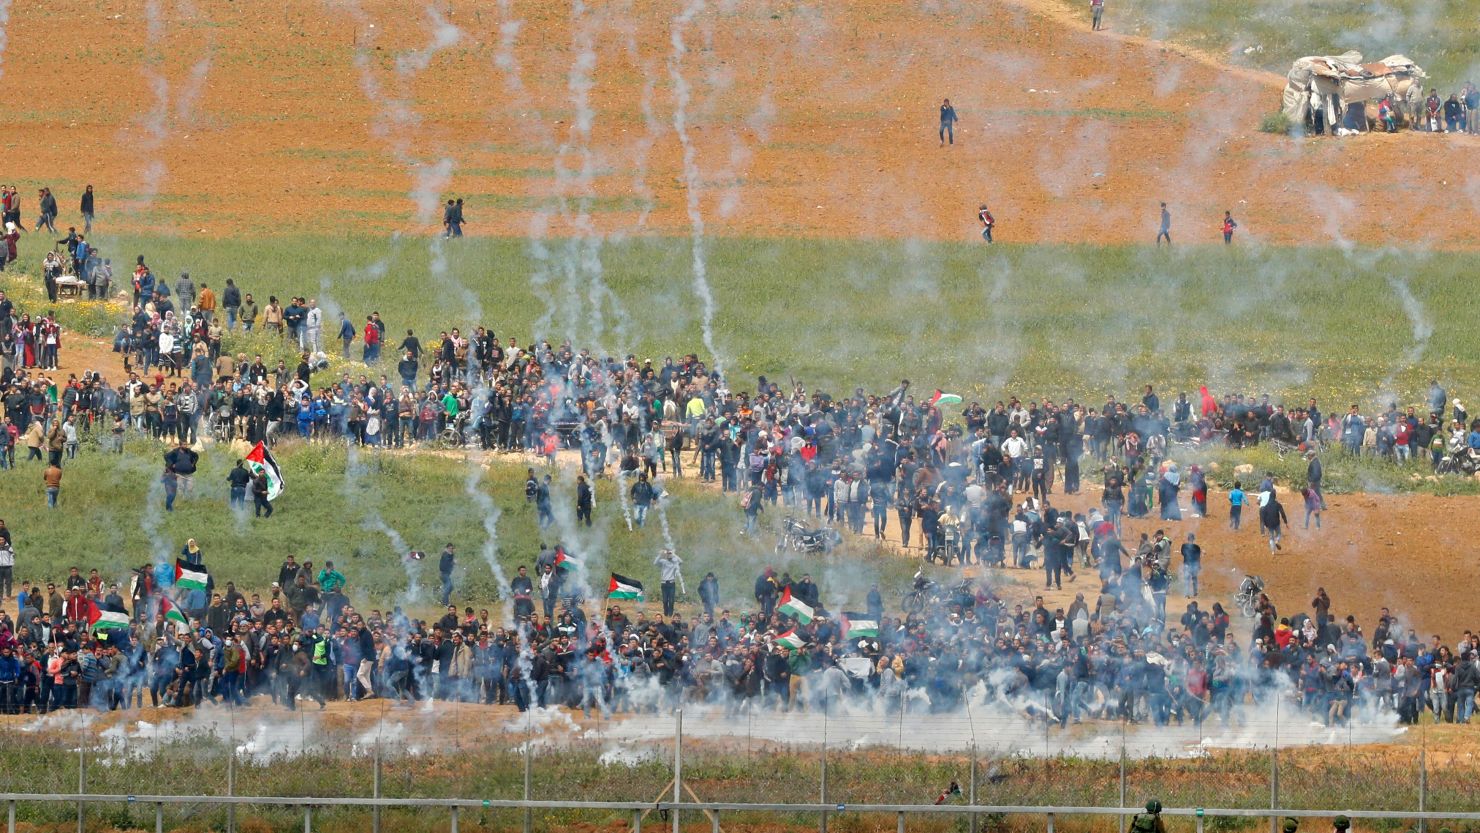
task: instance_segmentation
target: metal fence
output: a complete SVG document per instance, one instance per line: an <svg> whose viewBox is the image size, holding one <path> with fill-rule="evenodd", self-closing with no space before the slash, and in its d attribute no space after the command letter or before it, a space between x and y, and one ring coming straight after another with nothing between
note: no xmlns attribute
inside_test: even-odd
<svg viewBox="0 0 1480 833"><path fill-rule="evenodd" d="M627 828L682 818L685 828L717 825L887 830L904 820L921 830L1112 829L1151 796L1166 804L1172 829L1264 829L1283 816L1370 819L1375 829L1402 829L1434 819L1480 822L1480 791L1466 726L1401 728L1374 716L1329 728L1292 705L1251 707L1229 721L1159 725L1097 720L1062 727L1036 718L1030 702L1013 711L852 713L839 709L740 712L694 707L611 716L553 709L524 712L450 703L401 709L366 703L314 710L208 708L170 713L75 712L0 720L0 798L21 823L104 829L222 830L379 829L385 815L397 833L450 829L563 830L578 823Z"/></svg>

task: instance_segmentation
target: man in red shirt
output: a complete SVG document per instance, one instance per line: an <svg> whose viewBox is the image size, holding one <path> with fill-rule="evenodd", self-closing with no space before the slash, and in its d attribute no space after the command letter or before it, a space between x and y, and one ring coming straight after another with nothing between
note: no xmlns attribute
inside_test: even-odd
<svg viewBox="0 0 1480 833"><path fill-rule="evenodd" d="M363 361L367 364L372 364L378 362L380 349L381 333L372 316L368 317L363 334Z"/></svg>

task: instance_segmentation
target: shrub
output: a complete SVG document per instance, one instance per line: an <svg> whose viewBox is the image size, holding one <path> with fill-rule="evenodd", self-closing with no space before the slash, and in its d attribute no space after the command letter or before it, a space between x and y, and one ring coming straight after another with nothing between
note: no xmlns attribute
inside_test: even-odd
<svg viewBox="0 0 1480 833"><path fill-rule="evenodd" d="M1289 118L1281 111L1267 113L1262 117L1259 127L1260 132L1275 134L1289 134L1293 126Z"/></svg>

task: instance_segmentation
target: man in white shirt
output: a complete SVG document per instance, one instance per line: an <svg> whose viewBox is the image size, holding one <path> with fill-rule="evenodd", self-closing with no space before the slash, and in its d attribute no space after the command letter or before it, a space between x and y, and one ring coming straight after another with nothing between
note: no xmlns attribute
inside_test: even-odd
<svg viewBox="0 0 1480 833"><path fill-rule="evenodd" d="M311 299L308 304L308 310L305 317L303 336L300 345L300 349L312 352L317 352L321 350L322 317L322 310L318 308L316 300Z"/></svg>

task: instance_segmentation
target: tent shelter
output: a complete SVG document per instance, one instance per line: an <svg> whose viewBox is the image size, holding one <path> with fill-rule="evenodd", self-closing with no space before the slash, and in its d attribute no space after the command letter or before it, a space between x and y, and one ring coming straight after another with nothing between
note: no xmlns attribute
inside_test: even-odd
<svg viewBox="0 0 1480 833"><path fill-rule="evenodd" d="M1375 63L1363 63L1363 55L1351 50L1339 56L1311 56L1296 60L1287 76L1287 85L1284 91L1282 110L1293 124L1302 124L1313 110L1319 111L1328 129L1337 124L1349 105L1378 100L1391 94L1398 109L1411 113L1423 102L1423 82L1427 74L1405 56L1394 55Z"/></svg>

